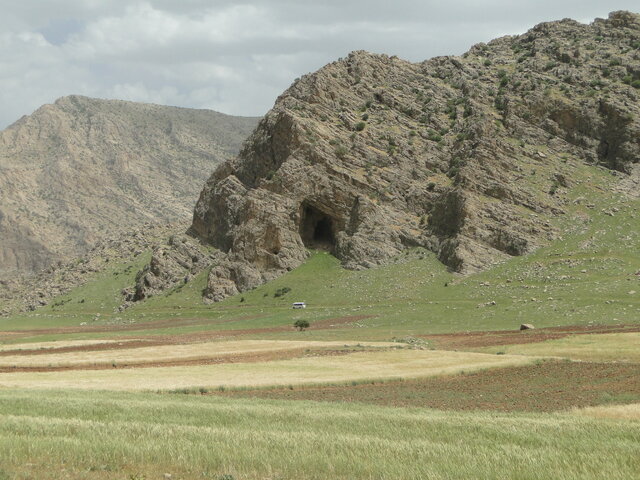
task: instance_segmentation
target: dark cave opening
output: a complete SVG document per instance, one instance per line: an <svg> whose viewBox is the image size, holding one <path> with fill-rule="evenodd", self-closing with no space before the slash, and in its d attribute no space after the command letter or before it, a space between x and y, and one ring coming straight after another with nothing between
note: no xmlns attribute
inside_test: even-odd
<svg viewBox="0 0 640 480"><path fill-rule="evenodd" d="M305 204L302 208L302 217L300 225L300 232L303 243L309 248L325 250L333 252L335 245L335 223L334 219L311 205Z"/></svg>

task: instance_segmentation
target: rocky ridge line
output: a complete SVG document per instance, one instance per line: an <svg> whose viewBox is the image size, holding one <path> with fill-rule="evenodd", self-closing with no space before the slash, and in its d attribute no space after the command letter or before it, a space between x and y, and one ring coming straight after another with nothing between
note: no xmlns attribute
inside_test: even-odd
<svg viewBox="0 0 640 480"><path fill-rule="evenodd" d="M5 278L36 272L58 261L65 261L82 254L97 242L117 231L125 232L147 222L175 222L189 217L203 183L218 164L236 155L242 143L257 124L258 119L228 116L217 112L75 96L59 98L53 105L44 105L31 115L24 117L0 133L0 274Z"/></svg>
<svg viewBox="0 0 640 480"><path fill-rule="evenodd" d="M191 233L222 252L210 272L205 298L213 302L256 286L300 265L307 256L307 248L326 248L336 255L346 268L367 268L384 263L407 247L420 246L433 250L444 264L461 273L472 273L514 256L527 254L558 236L549 220L563 213L566 192L582 165L600 165L625 176L640 159L640 16L627 12L615 12L586 26L570 19L540 24L521 36L502 37L487 44L477 44L461 57L440 57L414 64L395 57L356 52L296 81L279 99L257 127L237 157L221 165L207 182L195 208ZM145 284L138 284L139 299L145 298Z"/></svg>

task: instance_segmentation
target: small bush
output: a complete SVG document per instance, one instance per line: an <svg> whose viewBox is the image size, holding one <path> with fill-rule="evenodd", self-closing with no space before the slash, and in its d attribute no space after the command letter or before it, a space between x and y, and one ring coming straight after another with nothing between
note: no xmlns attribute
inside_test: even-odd
<svg viewBox="0 0 640 480"><path fill-rule="evenodd" d="M366 125L367 124L363 121L356 124L356 128L355 126L356 131L361 131L365 129Z"/></svg>
<svg viewBox="0 0 640 480"><path fill-rule="evenodd" d="M302 331L308 328L309 328L310 325L308 321L306 320L297 320L294 322L294 326L298 331Z"/></svg>
<svg viewBox="0 0 640 480"><path fill-rule="evenodd" d="M283 287L281 288L276 290L274 294L274 298L280 297L291 291L291 288L287 287Z"/></svg>
<svg viewBox="0 0 640 480"><path fill-rule="evenodd" d="M640 80L636 80L632 82L631 81L631 86L637 89L640 89Z"/></svg>
<svg viewBox="0 0 640 480"><path fill-rule="evenodd" d="M442 140L442 136L433 130L430 130L428 133L428 139L432 141L438 142Z"/></svg>

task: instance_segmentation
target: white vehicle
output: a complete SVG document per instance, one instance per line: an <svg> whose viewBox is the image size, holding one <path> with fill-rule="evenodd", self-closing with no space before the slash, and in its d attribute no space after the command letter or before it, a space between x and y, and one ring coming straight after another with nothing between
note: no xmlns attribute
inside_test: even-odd
<svg viewBox="0 0 640 480"><path fill-rule="evenodd" d="M292 304L292 308L295 309L301 309L306 308L306 303L304 302L295 302Z"/></svg>

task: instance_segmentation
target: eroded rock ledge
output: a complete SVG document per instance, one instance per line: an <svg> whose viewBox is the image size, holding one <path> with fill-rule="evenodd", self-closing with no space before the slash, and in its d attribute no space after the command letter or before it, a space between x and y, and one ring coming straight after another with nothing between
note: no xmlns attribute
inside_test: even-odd
<svg viewBox="0 0 640 480"><path fill-rule="evenodd" d="M586 162L627 173L640 157L640 111L638 99L640 76L640 16L626 12L616 12L587 26L571 20L541 24L521 36L503 38L475 46L462 57L440 57L416 64L393 57L356 52L296 81L280 98L249 138L238 157L221 165L206 183L195 208L190 234L220 250L213 262L204 298L214 301L254 287L300 265L307 256L307 248L324 248L338 257L346 268L366 268L381 264L407 247L423 246L437 253L441 261L458 273L475 272L511 256L527 254L557 235L548 220L563 213L563 192L571 186L575 170Z"/></svg>

